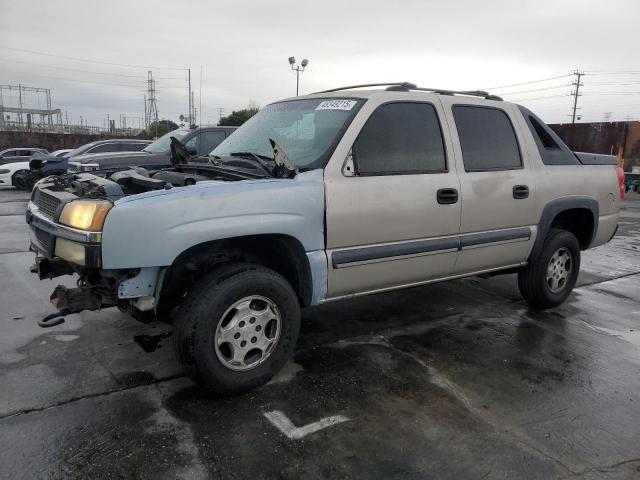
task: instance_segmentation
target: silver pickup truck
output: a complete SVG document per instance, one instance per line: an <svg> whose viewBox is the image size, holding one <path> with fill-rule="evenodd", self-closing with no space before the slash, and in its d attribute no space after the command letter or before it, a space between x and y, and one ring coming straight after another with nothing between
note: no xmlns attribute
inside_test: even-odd
<svg viewBox="0 0 640 480"><path fill-rule="evenodd" d="M44 178L34 188L26 215L31 231L31 249L38 254L33 270L43 279L71 273L79 275L78 288L57 287L50 298L62 314L116 306L140 319L154 318L173 321L176 352L186 372L209 389L228 395L266 383L291 356L300 329L300 308L334 300L478 274L516 272L521 293L533 308L549 308L564 302L574 286L580 267L580 251L607 243L615 233L623 190L613 157L574 153L537 117L527 109L481 91L462 92L421 88L409 83L346 87L269 104L204 158L183 161L150 176L142 169L114 173L108 179L86 173Z"/></svg>

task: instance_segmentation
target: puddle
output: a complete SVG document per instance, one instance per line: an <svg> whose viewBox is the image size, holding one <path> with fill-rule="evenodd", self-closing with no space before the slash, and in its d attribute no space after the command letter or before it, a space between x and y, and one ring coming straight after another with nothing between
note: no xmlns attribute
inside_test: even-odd
<svg viewBox="0 0 640 480"><path fill-rule="evenodd" d="M599 327L595 326L583 321L582 323L586 326L592 330L602 333L617 337L630 343L637 346L640 346L640 329L616 330L603 327Z"/></svg>
<svg viewBox="0 0 640 480"><path fill-rule="evenodd" d="M145 352L150 353L154 352L156 349L161 348L160 342L165 338L167 338L173 334L169 331L154 335L148 335L146 334L134 336L133 339L136 343L138 343Z"/></svg>

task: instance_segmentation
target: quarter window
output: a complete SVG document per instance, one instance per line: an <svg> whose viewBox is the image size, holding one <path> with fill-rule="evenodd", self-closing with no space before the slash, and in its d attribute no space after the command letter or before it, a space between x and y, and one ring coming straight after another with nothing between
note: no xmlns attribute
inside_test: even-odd
<svg viewBox="0 0 640 480"><path fill-rule="evenodd" d="M433 105L425 103L398 102L382 105L370 116L359 135L353 147L353 153L358 175L376 175L439 172L446 171L445 151L440 124Z"/></svg>
<svg viewBox="0 0 640 480"><path fill-rule="evenodd" d="M522 167L522 162L519 147L511 121L504 111L496 108L457 105L453 107L453 113L461 146L465 171L485 171L517 169Z"/></svg>

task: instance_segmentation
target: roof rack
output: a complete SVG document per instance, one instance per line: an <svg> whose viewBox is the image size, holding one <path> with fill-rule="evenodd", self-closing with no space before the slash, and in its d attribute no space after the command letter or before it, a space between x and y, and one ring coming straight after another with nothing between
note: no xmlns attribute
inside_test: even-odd
<svg viewBox="0 0 640 480"><path fill-rule="evenodd" d="M489 93L485 91L476 90L468 91L464 91L419 87L413 83L409 82L390 82L386 83L377 83L354 85L330 89L314 93L328 93L367 87L380 87L385 86L387 91L423 91L441 94L444 95L459 95L476 96L491 100L503 101L501 97Z"/></svg>

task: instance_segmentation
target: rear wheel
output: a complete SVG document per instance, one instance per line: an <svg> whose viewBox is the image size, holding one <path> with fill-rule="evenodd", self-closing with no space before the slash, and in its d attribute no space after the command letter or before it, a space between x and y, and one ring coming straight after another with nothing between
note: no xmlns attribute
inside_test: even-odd
<svg viewBox="0 0 640 480"><path fill-rule="evenodd" d="M286 280L276 272L258 265L248 264L230 264L221 267L201 279L188 294L178 311L174 326L174 340L177 355L188 375L212 391L223 394L236 394L264 384L278 372L290 357L296 342L300 325L300 309L296 294Z"/></svg>
<svg viewBox="0 0 640 480"><path fill-rule="evenodd" d="M541 309L554 307L564 302L574 287L579 273L580 263L580 248L577 238L572 233L562 230L551 230L545 241L541 252L528 266L518 273L518 284L521 294L534 308Z"/></svg>

